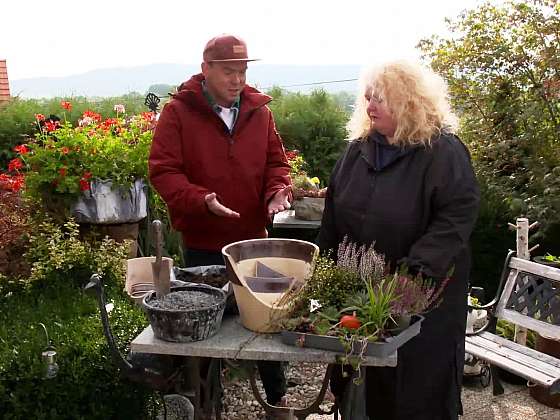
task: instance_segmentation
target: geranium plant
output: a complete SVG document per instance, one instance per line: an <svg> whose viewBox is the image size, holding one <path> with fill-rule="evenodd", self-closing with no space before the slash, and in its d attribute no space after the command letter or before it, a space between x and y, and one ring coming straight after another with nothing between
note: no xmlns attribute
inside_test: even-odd
<svg viewBox="0 0 560 420"><path fill-rule="evenodd" d="M85 111L76 127L64 119L57 121L46 119L44 115L36 114L37 134L29 143L17 146L15 150L20 155L10 162L9 174L12 179L11 183L21 187L17 182L13 180L14 176L25 176L25 189L29 196L40 199L47 195L56 195L70 201L74 200L84 191L89 190L93 179L110 180L117 186L129 186L135 179L147 177L147 162L155 119L153 113L148 113L127 117L123 105L115 105L115 118L103 119L100 115L92 111ZM70 110L72 106L71 102L63 101L60 106L65 110Z"/></svg>

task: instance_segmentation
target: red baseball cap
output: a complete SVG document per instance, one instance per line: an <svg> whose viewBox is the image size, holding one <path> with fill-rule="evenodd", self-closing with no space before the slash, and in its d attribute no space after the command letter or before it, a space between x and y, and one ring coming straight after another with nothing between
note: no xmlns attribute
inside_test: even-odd
<svg viewBox="0 0 560 420"><path fill-rule="evenodd" d="M215 62L244 61L246 62L259 60L257 59L249 59L248 56L246 43L240 38L233 35L223 34L211 39L205 46L203 54L203 62Z"/></svg>

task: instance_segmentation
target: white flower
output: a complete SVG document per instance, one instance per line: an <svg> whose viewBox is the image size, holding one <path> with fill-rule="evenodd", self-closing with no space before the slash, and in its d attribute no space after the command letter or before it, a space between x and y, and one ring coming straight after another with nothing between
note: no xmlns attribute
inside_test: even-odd
<svg viewBox="0 0 560 420"><path fill-rule="evenodd" d="M95 121L90 117L87 116L79 120L78 123L80 127L90 125Z"/></svg>
<svg viewBox="0 0 560 420"><path fill-rule="evenodd" d="M115 104L114 107L114 111L118 113L125 113L125 108L123 104Z"/></svg>
<svg viewBox="0 0 560 420"><path fill-rule="evenodd" d="M322 307L318 300L312 299L310 301L310 312L313 312Z"/></svg>

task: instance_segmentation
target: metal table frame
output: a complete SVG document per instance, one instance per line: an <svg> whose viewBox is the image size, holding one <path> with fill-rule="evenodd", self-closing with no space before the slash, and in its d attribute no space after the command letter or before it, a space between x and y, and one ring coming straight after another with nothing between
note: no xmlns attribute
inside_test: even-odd
<svg viewBox="0 0 560 420"><path fill-rule="evenodd" d="M206 407L201 407L201 385L199 367L200 358L212 358L207 380L209 382L212 369L219 368L221 359L227 359L255 361L260 360L294 362L307 362L324 363L328 365L321 389L314 401L308 406L303 408L285 407L277 407L269 405L260 394L256 384L256 370L253 363L249 373L251 388L256 399L268 414L289 413L291 418L304 419L309 415L314 413L323 414L334 414L337 419L337 407L333 406L329 412L325 412L320 407L328 387L330 376L335 365L339 363L340 353L308 348L301 348L287 345L281 342L280 334L260 334L249 331L242 326L237 316L224 317L221 328L216 335L205 340L191 343L182 343L166 342L155 337L150 326L144 329L131 343L131 350L136 352L162 354L191 357L191 368L186 372L195 388L195 392L193 404L195 408L195 420L203 418L204 412L208 413L207 403L213 404L216 408L216 418L221 419L219 401L210 400L207 392L205 396ZM363 366L397 366L397 352L385 358L365 357Z"/></svg>

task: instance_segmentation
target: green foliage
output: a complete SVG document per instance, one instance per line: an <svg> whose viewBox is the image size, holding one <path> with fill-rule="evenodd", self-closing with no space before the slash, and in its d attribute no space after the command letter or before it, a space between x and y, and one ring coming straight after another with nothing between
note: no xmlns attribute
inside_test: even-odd
<svg viewBox="0 0 560 420"><path fill-rule="evenodd" d="M343 268L337 267L334 261L328 256L319 256L316 260L311 278L307 280L306 285L302 299L306 301L310 299L316 299L325 307L331 306L337 308L341 308L349 296L355 293L363 287L363 281L352 272Z"/></svg>
<svg viewBox="0 0 560 420"><path fill-rule="evenodd" d="M496 333L500 336L510 340L513 340L515 336L515 325L504 320L502 319L497 321ZM532 330L527 330L527 346L534 349L535 347L535 334Z"/></svg>
<svg viewBox="0 0 560 420"><path fill-rule="evenodd" d="M355 311L362 324L356 333L368 338L377 338L382 331L386 328L388 323L392 318L392 307L398 296L396 288L397 284L396 277L391 276L382 280L378 284L374 284L370 281L365 281L366 292L351 296L350 305L342 311L346 312Z"/></svg>
<svg viewBox="0 0 560 420"><path fill-rule="evenodd" d="M114 284L124 285L125 267L123 263L126 259L128 248L127 244L117 244L114 240L104 239L99 242L87 242L80 239L79 225L72 220L69 220L61 226L47 221L37 224L30 236L29 247L26 257L31 265L30 282L49 280L55 281L61 278L76 282L87 280L92 273L98 273L104 275L105 281Z"/></svg>
<svg viewBox="0 0 560 420"><path fill-rule="evenodd" d="M9 286L5 279L0 279L0 412L3 419L135 419L145 418L154 405L151 392L119 378L119 373L111 361L109 350L102 332L101 323L95 299L74 286L82 279L59 276L58 278L27 283L12 281ZM122 294L122 287L108 287L108 300L115 305L110 315L111 324L122 352L126 351L126 345L147 323L141 311ZM51 379L44 379L45 368L41 359L41 352L45 350L47 341L39 322L44 323L57 352L58 375Z"/></svg>
<svg viewBox="0 0 560 420"><path fill-rule="evenodd" d="M486 3L473 10L465 11L454 21L448 22L452 34L449 38L434 37L420 41L419 46L432 67L447 79L453 104L461 113L461 136L469 145L475 160L475 166L481 183L488 184L491 194L495 194L507 207L509 217L526 216L541 223L540 235L546 235L547 231L560 223L560 110L560 7L555 0L513 0L499 6Z"/></svg>
<svg viewBox="0 0 560 420"><path fill-rule="evenodd" d="M329 178L333 167L344 148L347 135L345 125L348 119L348 115L342 107L336 103L332 96L322 90L317 90L308 95L297 93L288 93L277 87L268 92L274 99L270 105L275 117L277 128L287 149L294 149L299 151L308 165L307 172L326 182Z"/></svg>
<svg viewBox="0 0 560 420"><path fill-rule="evenodd" d="M127 245L120 245L109 239L97 242L86 242L80 239L78 225L71 220L61 226L49 222L35 223L29 242L30 246L26 256L32 266L31 276L23 280L0 276L0 412L5 419L53 419L66 418L70 419L145 418L153 405L153 397L151 393L119 378L118 372L112 362L103 332L95 298L84 294L82 287L94 271L103 275L108 301L114 305L110 318L114 334L121 351L126 352L126 346L147 323L142 311L132 303L123 291ZM53 380L44 378L45 368L40 355L47 345L46 338L38 323L44 323L57 352L58 374Z"/></svg>
<svg viewBox="0 0 560 420"><path fill-rule="evenodd" d="M127 114L131 115L146 111L147 109L144 104L144 96L137 94L129 94L118 97L98 99L79 97L45 99L39 100L14 98L0 108L0 168L5 167L8 161L15 157L13 147L27 141L25 137L32 137L37 130L34 114L42 114L47 117L53 114L61 118L65 118L75 126L85 110L94 111L106 118L114 117L114 104L124 104ZM73 106L71 111L66 111L61 108L61 101L70 101Z"/></svg>

